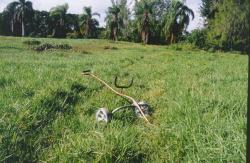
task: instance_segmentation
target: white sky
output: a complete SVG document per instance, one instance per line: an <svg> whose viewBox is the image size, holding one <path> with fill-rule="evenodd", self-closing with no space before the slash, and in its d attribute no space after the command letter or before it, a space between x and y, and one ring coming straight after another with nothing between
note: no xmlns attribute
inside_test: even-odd
<svg viewBox="0 0 250 163"><path fill-rule="evenodd" d="M69 5L69 13L73 13L80 14L82 11L83 6L92 6L92 10L93 12L97 12L101 14L100 18L96 17L98 18L101 26L104 25L105 12L110 5L111 4L110 0L30 0L33 4L33 8L37 10L44 10L49 11L50 8L59 5L66 3L70 4ZM189 31L194 29L197 28L202 27L203 21L201 17L200 18L199 7L201 3L201 0L186 0L186 4L193 10L195 14L195 18L194 20L190 22L190 24L188 28ZM8 3L12 2L14 0L0 0L0 12L2 12L5 7L6 7ZM128 0L130 2L134 0Z"/></svg>

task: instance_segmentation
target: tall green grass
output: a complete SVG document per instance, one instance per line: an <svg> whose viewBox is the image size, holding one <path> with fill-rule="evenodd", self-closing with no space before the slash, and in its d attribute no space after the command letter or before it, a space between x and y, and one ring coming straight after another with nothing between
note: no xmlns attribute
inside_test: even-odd
<svg viewBox="0 0 250 163"><path fill-rule="evenodd" d="M0 158L0 162L33 161L67 162L72 161L105 162L245 162L246 120L247 72L247 57L243 55L226 53L209 53L202 51L194 51L182 49L175 50L166 46L152 46L121 42L116 43L103 40L88 40L36 39L42 43L61 44L69 44L74 48L70 50L50 50L42 52L34 52L31 46L22 43L30 38L0 37ZM138 119L132 114L132 110L115 114L113 120L107 125L95 122L95 111L102 106L111 110L119 106L127 104L122 98L116 96L97 82L90 78L81 76L81 70L90 69L95 73L99 75L110 84L114 84L114 77L118 76L123 83L134 76L134 86L123 91L139 100L145 100L152 106L153 114L149 119L155 125L149 126L142 119Z"/></svg>

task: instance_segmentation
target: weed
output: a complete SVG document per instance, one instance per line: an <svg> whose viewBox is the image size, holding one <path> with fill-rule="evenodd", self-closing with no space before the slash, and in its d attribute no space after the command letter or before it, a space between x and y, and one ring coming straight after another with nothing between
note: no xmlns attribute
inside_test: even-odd
<svg viewBox="0 0 250 163"><path fill-rule="evenodd" d="M0 88L5 88L5 87L14 83L14 80L10 79L2 78L0 78Z"/></svg>

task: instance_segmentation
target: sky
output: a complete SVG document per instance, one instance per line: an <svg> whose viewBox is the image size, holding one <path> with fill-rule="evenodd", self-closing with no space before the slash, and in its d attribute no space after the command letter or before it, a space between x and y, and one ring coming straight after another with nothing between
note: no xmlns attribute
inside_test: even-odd
<svg viewBox="0 0 250 163"><path fill-rule="evenodd" d="M104 20L106 14L105 14L107 9L111 4L110 0L30 0L33 4L33 8L37 10L44 10L49 11L50 8L66 3L70 4L69 5L69 9L68 12L78 14L82 13L83 7L84 6L92 6L92 10L93 12L97 12L101 14L100 18L96 17L99 19L100 25L103 26L105 25ZM201 3L201 0L186 0L186 5L194 11L195 15L195 16L194 20L190 22L190 24L188 28L188 32L194 29L202 27L203 21L201 17L200 18L199 7ZM0 0L0 12L2 12L7 5L9 3L13 1L14 0ZM129 1L129 3L134 1L132 0L127 0Z"/></svg>

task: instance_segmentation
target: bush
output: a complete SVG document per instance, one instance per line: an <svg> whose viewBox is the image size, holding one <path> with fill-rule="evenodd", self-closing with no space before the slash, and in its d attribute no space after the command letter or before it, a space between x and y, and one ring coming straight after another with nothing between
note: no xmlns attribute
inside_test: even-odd
<svg viewBox="0 0 250 163"><path fill-rule="evenodd" d="M176 43L178 44L173 44L168 46L168 49L171 49L177 51L193 51L197 50L197 47L195 45L188 43Z"/></svg>
<svg viewBox="0 0 250 163"><path fill-rule="evenodd" d="M104 30L102 30L99 32L98 39L104 39L109 38L107 36L107 32Z"/></svg>
<svg viewBox="0 0 250 163"><path fill-rule="evenodd" d="M169 45L168 48L176 51L182 51L182 47L178 44L171 44L173 45Z"/></svg>
<svg viewBox="0 0 250 163"><path fill-rule="evenodd" d="M66 38L75 39L77 39L81 37L79 33L80 32L75 32L77 31L71 33L67 33L66 35Z"/></svg>
<svg viewBox="0 0 250 163"><path fill-rule="evenodd" d="M194 30L186 36L185 42L193 44L197 47L202 49L207 47L206 41L206 37L207 35L205 30L201 29L197 29L195 30Z"/></svg>

